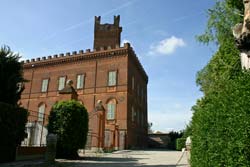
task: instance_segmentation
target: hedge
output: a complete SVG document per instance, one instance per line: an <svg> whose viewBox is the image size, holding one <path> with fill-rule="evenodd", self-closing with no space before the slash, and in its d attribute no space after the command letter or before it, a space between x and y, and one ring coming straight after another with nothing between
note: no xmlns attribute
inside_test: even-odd
<svg viewBox="0 0 250 167"><path fill-rule="evenodd" d="M184 149L185 147L185 143L186 139L184 138L178 138L176 141L176 150L181 151L183 147Z"/></svg>
<svg viewBox="0 0 250 167"><path fill-rule="evenodd" d="M249 101L250 93L250 72L242 72L237 76L227 81L219 92L207 95L199 101L195 107L193 107L194 113L192 121L193 134L192 138L191 161L192 167L208 167L221 166L234 167L238 166L243 167L250 167L250 105Z"/></svg>

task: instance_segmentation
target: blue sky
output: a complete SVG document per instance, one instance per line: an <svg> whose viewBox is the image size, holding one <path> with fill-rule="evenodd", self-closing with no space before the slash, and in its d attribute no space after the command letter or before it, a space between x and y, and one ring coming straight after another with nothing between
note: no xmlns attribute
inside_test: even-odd
<svg viewBox="0 0 250 167"><path fill-rule="evenodd" d="M148 92L148 121L153 123L153 130L159 130L165 132L184 129L192 115L191 108L202 94L196 85L195 80L197 71L206 65L216 49L212 47L203 45L199 43L195 40L195 35L201 34L205 28L207 20L207 9L213 7L214 0L199 1L195 0L52 0L1 0L1 6L0 15L1 19L0 34L0 45L6 44L10 46L12 50L20 53L26 59L68 52L88 49L93 47L94 16L102 16L101 23L113 23L113 15L121 15L121 21L120 23L123 28L122 37L122 41L129 41L133 46L149 77Z"/></svg>

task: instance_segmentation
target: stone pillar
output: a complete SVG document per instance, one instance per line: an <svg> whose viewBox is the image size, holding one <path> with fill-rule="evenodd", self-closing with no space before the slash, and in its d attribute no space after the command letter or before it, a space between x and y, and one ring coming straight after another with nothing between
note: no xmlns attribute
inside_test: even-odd
<svg viewBox="0 0 250 167"><path fill-rule="evenodd" d="M46 155L45 159L47 163L52 164L55 162L56 152L57 136L56 134L48 134L46 139L47 145Z"/></svg>
<svg viewBox="0 0 250 167"><path fill-rule="evenodd" d="M93 151L102 151L104 147L105 122L105 110L103 106L102 105L102 101L100 100L98 100L97 104L93 112L95 112L94 113L91 120L92 138L92 142L91 146Z"/></svg>
<svg viewBox="0 0 250 167"><path fill-rule="evenodd" d="M118 131L119 125L117 124L113 125L115 126L115 144L114 149L117 150L119 149L119 129Z"/></svg>
<svg viewBox="0 0 250 167"><path fill-rule="evenodd" d="M250 67L250 53L245 52L241 52L240 55L242 69L247 69L247 71Z"/></svg>

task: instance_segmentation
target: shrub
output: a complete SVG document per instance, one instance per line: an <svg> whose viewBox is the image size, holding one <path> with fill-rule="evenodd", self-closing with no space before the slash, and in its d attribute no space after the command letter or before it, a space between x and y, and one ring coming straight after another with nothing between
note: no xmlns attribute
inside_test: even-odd
<svg viewBox="0 0 250 167"><path fill-rule="evenodd" d="M196 167L205 166L237 166L246 167L250 166L250 116L250 105L249 101L250 93L249 86L250 88L250 72L243 72L240 73L232 79L228 80L224 84L222 89L216 93L208 94L204 98L199 101L195 107L193 107L194 113L192 121L193 134L192 139L191 160L192 166Z"/></svg>
<svg viewBox="0 0 250 167"><path fill-rule="evenodd" d="M180 151L181 150L183 149L181 148L185 148L185 144L186 138L180 138L176 139L176 150Z"/></svg>
<svg viewBox="0 0 250 167"><path fill-rule="evenodd" d="M170 142L168 146L168 150L169 149L175 150L176 148L176 141L177 139L182 137L183 136L183 132L179 132L171 131L170 133L169 131Z"/></svg>
<svg viewBox="0 0 250 167"><path fill-rule="evenodd" d="M27 117L28 113L26 109L15 106L5 103L0 102L0 110L1 108L0 117L0 130L1 134L0 141L0 162L4 162L13 161L15 160L16 148L19 144L20 145L25 136L25 125L27 121Z"/></svg>
<svg viewBox="0 0 250 167"><path fill-rule="evenodd" d="M52 133L57 134L58 138L57 143L57 157L62 158L73 158L77 156L77 150L81 148L84 148L86 143L88 130L88 114L86 109L83 105L78 102L74 100L69 100L71 101L62 101L55 104L52 108L51 112L50 112L48 128L49 133Z"/></svg>

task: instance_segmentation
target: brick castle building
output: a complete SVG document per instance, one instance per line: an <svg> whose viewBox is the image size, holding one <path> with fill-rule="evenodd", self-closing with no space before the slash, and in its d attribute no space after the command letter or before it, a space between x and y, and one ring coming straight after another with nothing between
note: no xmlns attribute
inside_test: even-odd
<svg viewBox="0 0 250 167"><path fill-rule="evenodd" d="M87 147L94 149L99 148L120 149L142 147L146 147L147 137L147 89L148 77L132 48L129 43L125 43L123 47L120 46L120 42L122 29L119 25L120 17L114 16L114 24L101 24L101 17L95 17L94 38L94 46L93 50L87 49L84 53L83 49L82 51L56 55L28 60L24 61L24 78L30 81L25 84L25 89L22 94L20 102L23 107L27 108L30 112L28 127L28 136L24 143L36 145L44 144L47 131L45 127L49 113L53 104L61 100L75 99L81 102L86 108L89 113L89 131ZM75 90L67 94L64 91L68 85L66 83L68 79L73 81L72 89ZM101 99L103 111L96 111ZM99 118L98 112L104 115ZM99 125L101 120L104 126ZM42 131L44 133L39 135Z"/></svg>

